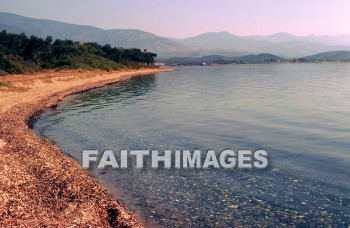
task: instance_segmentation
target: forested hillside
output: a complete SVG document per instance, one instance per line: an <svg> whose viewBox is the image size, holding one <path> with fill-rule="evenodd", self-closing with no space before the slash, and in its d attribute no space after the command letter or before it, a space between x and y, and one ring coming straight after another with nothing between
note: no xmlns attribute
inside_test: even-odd
<svg viewBox="0 0 350 228"><path fill-rule="evenodd" d="M41 38L46 38L47 36L51 36L55 39L69 39L81 42L95 42L102 45L109 44L113 47L117 47L146 49L159 55L167 56L173 53L177 53L181 54L189 52L188 47L163 37L158 36L154 34L134 29L111 29L107 30L85 25L77 25L56 21L30 18L8 13L0 13L0 31L5 30L9 32L18 34L23 33L29 35L27 36L34 35Z"/></svg>
<svg viewBox="0 0 350 228"><path fill-rule="evenodd" d="M111 70L126 67L136 67L142 64L153 64L157 55L146 50L141 51L140 49L132 48L128 49L112 47L107 44L103 46L93 42L83 43L71 40L62 40L58 39L54 40L49 36L45 39L34 36L29 37L24 34L15 34L7 33L5 30L0 33L0 75L9 74L30 73L46 69L63 68L78 69L76 68L89 69L98 69Z"/></svg>

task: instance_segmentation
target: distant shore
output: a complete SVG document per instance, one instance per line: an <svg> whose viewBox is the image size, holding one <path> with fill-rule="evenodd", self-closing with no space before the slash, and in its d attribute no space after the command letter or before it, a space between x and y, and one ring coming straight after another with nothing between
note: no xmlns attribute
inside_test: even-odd
<svg viewBox="0 0 350 228"><path fill-rule="evenodd" d="M46 108L52 107L68 95L118 82L139 75L145 75L168 71L170 69L151 69L146 68L137 70L126 70L110 72L99 70L89 71L69 70L57 72L48 72L29 75L12 75L0 77L0 222L1 226L65 226L70 225L107 227L142 227L141 223L121 205L93 178L74 160L65 155L61 150L50 142L38 138L32 131L29 126L32 122L32 118Z"/></svg>

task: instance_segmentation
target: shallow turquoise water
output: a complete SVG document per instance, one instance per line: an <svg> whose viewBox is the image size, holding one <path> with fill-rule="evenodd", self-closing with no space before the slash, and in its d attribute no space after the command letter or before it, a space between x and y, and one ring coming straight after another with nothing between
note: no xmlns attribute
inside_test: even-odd
<svg viewBox="0 0 350 228"><path fill-rule="evenodd" d="M199 226L270 225L307 225L328 224L347 227L350 223L350 72L350 64L270 64L209 67L180 67L177 71L133 78L121 83L70 97L56 109L45 112L33 127L37 133L52 140L61 148L80 162L82 149L111 149L115 151L122 149L191 149L214 149L218 151L228 148L235 150L242 149L265 149L270 155L270 168L260 171L225 170L221 169L198 170L152 169L102 170L91 169L91 173L100 181L143 221L150 225L179 226L183 224Z"/></svg>

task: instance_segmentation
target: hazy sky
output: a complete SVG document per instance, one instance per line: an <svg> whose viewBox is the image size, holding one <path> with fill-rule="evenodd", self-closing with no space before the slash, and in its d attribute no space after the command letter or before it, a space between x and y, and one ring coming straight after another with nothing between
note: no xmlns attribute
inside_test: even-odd
<svg viewBox="0 0 350 228"><path fill-rule="evenodd" d="M283 31L297 35L307 35L311 34L320 35L333 35L350 34L350 0L0 0L0 11L14 13L29 17L58 20L71 23L91 25L102 28L128 28L139 29L163 36L180 38L197 35L204 32L227 31L237 35L266 35Z"/></svg>

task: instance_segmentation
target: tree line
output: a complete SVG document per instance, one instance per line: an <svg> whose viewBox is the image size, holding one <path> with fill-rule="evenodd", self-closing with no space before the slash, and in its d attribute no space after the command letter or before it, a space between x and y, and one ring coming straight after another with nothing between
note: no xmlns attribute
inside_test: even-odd
<svg viewBox="0 0 350 228"><path fill-rule="evenodd" d="M130 63L135 64L145 64L149 65L154 63L157 54L135 48L131 48L127 49L123 48L111 47L109 44L103 45L93 42L82 43L71 40L64 40L58 39L54 40L50 35L45 39L34 36L27 37L24 33L18 34L7 33L5 29L4 31L0 32L0 69L6 72L13 73L22 73L17 71L21 71L20 69L14 70L14 62L29 62L43 69L51 69L61 67L71 67L83 65L95 66L104 65L114 65L109 61L123 65Z"/></svg>

